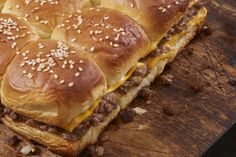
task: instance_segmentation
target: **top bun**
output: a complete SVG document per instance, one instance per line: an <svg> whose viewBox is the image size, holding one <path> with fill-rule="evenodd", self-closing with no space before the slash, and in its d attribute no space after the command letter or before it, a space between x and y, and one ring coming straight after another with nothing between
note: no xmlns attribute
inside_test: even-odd
<svg viewBox="0 0 236 157"><path fill-rule="evenodd" d="M127 16L122 14L119 12L111 9L103 8L86 8L70 16L61 24L56 27L52 35L52 39L62 40L66 42L70 45L75 47L81 50L86 50L88 56L90 56L100 67L103 71L106 76L109 87L121 80L124 76L131 68L137 64L138 60L146 55L148 51L150 44L149 38L141 27L133 20Z"/></svg>
<svg viewBox="0 0 236 157"><path fill-rule="evenodd" d="M16 54L17 53L28 43L33 40L37 40L39 38L37 34L33 32L30 26L23 19L15 17L14 15L8 14L0 14L0 68L0 82L1 84L2 77L5 72L7 67L10 63Z"/></svg>
<svg viewBox="0 0 236 157"><path fill-rule="evenodd" d="M28 20L31 25L32 25L42 38L50 38L51 33L55 26L63 20L63 19L83 6L89 3L88 0L82 0L84 1L76 0L7 0L7 1L2 11L4 13L10 13L15 14L20 17L23 17Z"/></svg>
<svg viewBox="0 0 236 157"><path fill-rule="evenodd" d="M76 117L87 110L92 105L94 101L102 96L106 92L107 86L104 75L96 64L95 62L61 42L53 40L41 40L34 42L32 42L25 47L20 51L20 54L15 57L9 66L3 78L2 85L2 103L7 107L11 109L15 112L46 123L57 126L62 127Z"/></svg>

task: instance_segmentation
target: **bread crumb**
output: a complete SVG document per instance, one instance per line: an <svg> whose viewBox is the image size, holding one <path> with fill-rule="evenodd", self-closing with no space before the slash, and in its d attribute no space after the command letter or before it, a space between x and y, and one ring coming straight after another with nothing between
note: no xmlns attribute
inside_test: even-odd
<svg viewBox="0 0 236 157"><path fill-rule="evenodd" d="M141 115L145 114L146 112L147 114L147 110L143 109L139 107L137 107L133 109L136 113L136 114Z"/></svg>
<svg viewBox="0 0 236 157"><path fill-rule="evenodd" d="M173 81L174 76L170 74L165 74L167 75L161 75L161 77L160 77L163 84L167 85L171 85Z"/></svg>
<svg viewBox="0 0 236 157"><path fill-rule="evenodd" d="M148 128L148 126L146 125L139 125L138 130L143 130Z"/></svg>
<svg viewBox="0 0 236 157"><path fill-rule="evenodd" d="M99 156L103 156L104 154L104 147L100 146L97 146L96 149L96 155Z"/></svg>

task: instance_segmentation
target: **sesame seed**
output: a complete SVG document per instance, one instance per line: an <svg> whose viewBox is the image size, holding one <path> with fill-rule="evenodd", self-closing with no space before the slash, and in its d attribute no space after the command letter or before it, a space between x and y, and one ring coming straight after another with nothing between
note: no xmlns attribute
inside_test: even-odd
<svg viewBox="0 0 236 157"><path fill-rule="evenodd" d="M78 69L81 73L83 70L83 68L79 67Z"/></svg>
<svg viewBox="0 0 236 157"><path fill-rule="evenodd" d="M78 39L74 38L70 40L72 41L73 42L74 42Z"/></svg>
<svg viewBox="0 0 236 157"><path fill-rule="evenodd" d="M78 71L76 74L75 72L75 77L79 77L80 75L80 73Z"/></svg>
<svg viewBox="0 0 236 157"><path fill-rule="evenodd" d="M95 49L95 47L91 47L90 50L92 53Z"/></svg>
<svg viewBox="0 0 236 157"><path fill-rule="evenodd" d="M163 13L167 11L166 10L165 7L162 11Z"/></svg>
<svg viewBox="0 0 236 157"><path fill-rule="evenodd" d="M66 82L63 80L62 80L58 83L63 84Z"/></svg>
<svg viewBox="0 0 236 157"><path fill-rule="evenodd" d="M115 47L119 47L119 45L117 44L112 45Z"/></svg>
<svg viewBox="0 0 236 157"><path fill-rule="evenodd" d="M72 83L71 81L68 85L69 87L73 87L74 85L73 81Z"/></svg>
<svg viewBox="0 0 236 157"><path fill-rule="evenodd" d="M24 62L20 64L21 67L25 66L25 62Z"/></svg>
<svg viewBox="0 0 236 157"><path fill-rule="evenodd" d="M104 20L108 20L109 18L110 17L106 16L105 15Z"/></svg>
<svg viewBox="0 0 236 157"><path fill-rule="evenodd" d="M56 74L54 74L54 78L57 79L58 77L58 75Z"/></svg>

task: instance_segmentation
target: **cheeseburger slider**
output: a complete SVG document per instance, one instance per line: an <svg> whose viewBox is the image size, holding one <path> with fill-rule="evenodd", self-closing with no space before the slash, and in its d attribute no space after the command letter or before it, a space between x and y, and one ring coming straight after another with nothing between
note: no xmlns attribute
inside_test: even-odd
<svg viewBox="0 0 236 157"><path fill-rule="evenodd" d="M180 50L187 45L200 29L207 14L203 1L197 0L151 0L147 1L141 0L91 0L91 3L86 2L86 7L80 6L78 10L69 15L56 26L51 36L52 39L34 41L25 46L9 65L3 77L1 93L4 107L4 114L3 123L16 132L45 146L49 149L65 156L75 156L88 145L96 142L99 135L102 131L117 115L121 110L126 108L142 88L149 85L163 70L166 64L172 61ZM29 52L24 56L25 52Z"/></svg>

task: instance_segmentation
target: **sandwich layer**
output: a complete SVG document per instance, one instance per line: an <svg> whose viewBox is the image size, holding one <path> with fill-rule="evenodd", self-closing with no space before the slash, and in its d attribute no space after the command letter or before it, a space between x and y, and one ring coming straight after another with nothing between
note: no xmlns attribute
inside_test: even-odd
<svg viewBox="0 0 236 157"><path fill-rule="evenodd" d="M94 101L104 95L107 88L106 78L98 66L89 58L60 41L52 40L40 40L32 42L25 46L9 65L3 78L1 91L2 99L2 104L18 113L49 124L61 127L62 128L73 119L82 113L88 110L88 108L92 105Z"/></svg>
<svg viewBox="0 0 236 157"><path fill-rule="evenodd" d="M194 37L199 30L206 16L206 8L196 9L195 7L191 8L197 12L191 15L193 16L184 22L183 21L176 25L173 29L179 28L176 26L183 26L185 29L177 33L169 36L170 38L158 46L157 53L153 53L142 60L142 64L133 72L131 77L116 90L111 93L113 96L112 100L116 100L111 104L117 104L112 109L107 115L103 117L99 123L91 123L86 127L85 122L95 118L93 116L88 118L82 124L78 125L77 132L67 133L72 134L80 138L70 139L65 138L62 134L58 133L59 127L56 133L52 133L46 130L38 129L39 126L35 126L27 125L25 121L17 120L13 120L14 118L10 115L15 112L6 112L6 116L3 120L4 124L21 134L47 146L50 149L58 152L68 156L74 156L86 146L94 143L97 139L102 130L107 126L110 121L116 117L121 108L126 108L129 103L135 98L138 92L141 88L150 84L155 78L158 75L162 72L166 64L171 61L182 48L187 45L190 40ZM97 112L103 103L100 102L97 108L92 112L96 114L101 112ZM161 48L168 46L169 48L163 53ZM84 124L87 129L82 130ZM85 133L81 135L77 134L83 132ZM35 130L34 131L33 135L31 130ZM50 136L50 141L47 140Z"/></svg>

